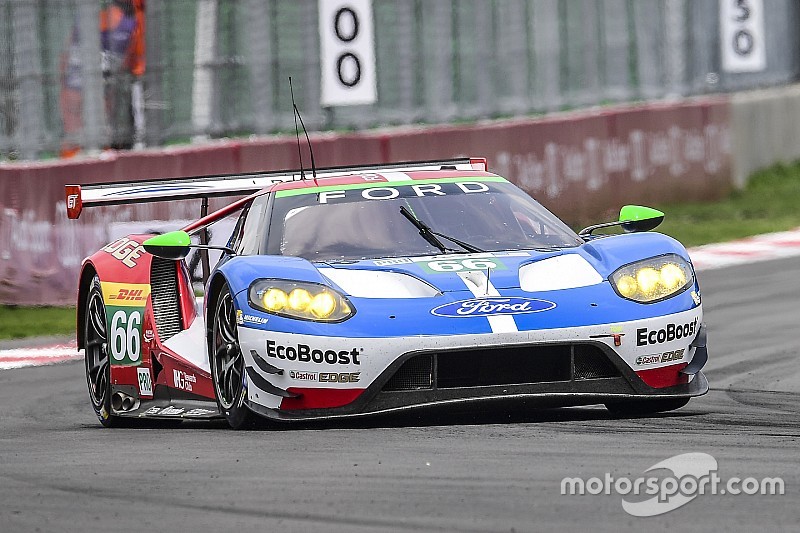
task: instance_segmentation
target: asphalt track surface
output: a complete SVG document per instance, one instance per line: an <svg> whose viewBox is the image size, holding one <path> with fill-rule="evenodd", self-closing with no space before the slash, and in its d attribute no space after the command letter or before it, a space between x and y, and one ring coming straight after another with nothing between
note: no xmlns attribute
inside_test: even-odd
<svg viewBox="0 0 800 533"><path fill-rule="evenodd" d="M496 406L491 411L475 413L438 412L283 430L230 431L220 424L185 423L177 428L101 429L90 409L81 362L0 372L0 531L86 532L101 531L443 531L707 531L800 531L800 326L800 260L794 258L699 273L709 334L710 360L705 370L713 390L672 414L615 420L603 407L533 410ZM622 510L620 494L571 496L560 494L563 477L637 477L657 462L687 452L704 452L716 458L721 479L781 477L785 484L785 495L701 495L674 511L656 517L636 518Z"/></svg>

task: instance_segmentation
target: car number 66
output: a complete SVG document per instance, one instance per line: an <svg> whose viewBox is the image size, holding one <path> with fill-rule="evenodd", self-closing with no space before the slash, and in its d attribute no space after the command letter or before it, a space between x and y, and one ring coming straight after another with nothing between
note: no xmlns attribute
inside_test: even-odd
<svg viewBox="0 0 800 533"><path fill-rule="evenodd" d="M126 350L130 360L134 362L139 360L140 352L139 326L141 325L141 315L140 311L133 311L128 316L124 310L117 310L112 317L110 332L110 345L113 358L118 361L123 360Z"/></svg>
<svg viewBox="0 0 800 533"><path fill-rule="evenodd" d="M483 270L497 268L498 264L494 261L489 259L474 259L454 260L438 260L429 262L428 265L430 269L438 272L456 272L466 270Z"/></svg>

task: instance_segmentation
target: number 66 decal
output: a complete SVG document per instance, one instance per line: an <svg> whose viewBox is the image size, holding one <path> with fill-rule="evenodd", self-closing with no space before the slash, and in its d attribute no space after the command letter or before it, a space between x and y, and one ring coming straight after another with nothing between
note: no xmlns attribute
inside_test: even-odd
<svg viewBox="0 0 800 533"><path fill-rule="evenodd" d="M123 309L118 309L113 315L111 320L109 341L111 353L114 360L121 363L136 363L140 360L141 344L141 331L142 315L140 310L127 311Z"/></svg>
<svg viewBox="0 0 800 533"><path fill-rule="evenodd" d="M498 259L482 258L470 258L466 259L450 259L429 261L421 263L422 268L433 273L455 272L479 270L484 271L488 269L505 269L505 266Z"/></svg>

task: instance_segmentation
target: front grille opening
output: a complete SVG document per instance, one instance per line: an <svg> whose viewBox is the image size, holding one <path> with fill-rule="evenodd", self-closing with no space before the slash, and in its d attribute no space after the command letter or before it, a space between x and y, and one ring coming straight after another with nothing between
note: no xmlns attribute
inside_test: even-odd
<svg viewBox="0 0 800 533"><path fill-rule="evenodd" d="M412 357L405 362L401 366L383 388L386 391L401 391L410 390L431 389L433 384L433 355L419 355L421 356Z"/></svg>
<svg viewBox="0 0 800 533"><path fill-rule="evenodd" d="M151 267L151 296L157 331L161 342L165 341L181 331L181 318L178 293L177 268L175 261L153 257Z"/></svg>
<svg viewBox="0 0 800 533"><path fill-rule="evenodd" d="M405 361L382 389L389 392L428 389L444 389L507 385L517 385L621 377L620 373L600 347L588 344L551 344L468 350L416 355Z"/></svg>
<svg viewBox="0 0 800 533"><path fill-rule="evenodd" d="M571 376L570 345L554 345L552 346L529 346L498 349L449 352L437 354L437 388L477 387L482 386L522 384L559 381L569 381Z"/></svg>
<svg viewBox="0 0 800 533"><path fill-rule="evenodd" d="M611 363L603 352L595 346L578 344L574 346L574 379L578 380L587 379L595 379L613 377L617 377L621 375L616 367Z"/></svg>

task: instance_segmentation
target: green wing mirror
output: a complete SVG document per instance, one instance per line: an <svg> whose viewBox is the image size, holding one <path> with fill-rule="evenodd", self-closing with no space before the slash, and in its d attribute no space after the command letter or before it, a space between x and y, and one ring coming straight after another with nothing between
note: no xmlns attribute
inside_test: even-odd
<svg viewBox="0 0 800 533"><path fill-rule="evenodd" d="M174 231L152 237L144 241L143 246L147 252L157 257L170 260L180 260L186 257L190 251L191 239L188 233L181 231Z"/></svg>
<svg viewBox="0 0 800 533"><path fill-rule="evenodd" d="M587 236L592 234L595 230L608 227L621 225L624 231L628 233L637 232L649 231L657 227L664 219L664 213L658 210L644 206L626 205L621 208L618 221L603 223L586 227L579 232L579 236Z"/></svg>
<svg viewBox="0 0 800 533"><path fill-rule="evenodd" d="M619 220L625 232L640 232L649 231L660 225L665 216L663 212L646 206L626 205L621 208L620 213Z"/></svg>

